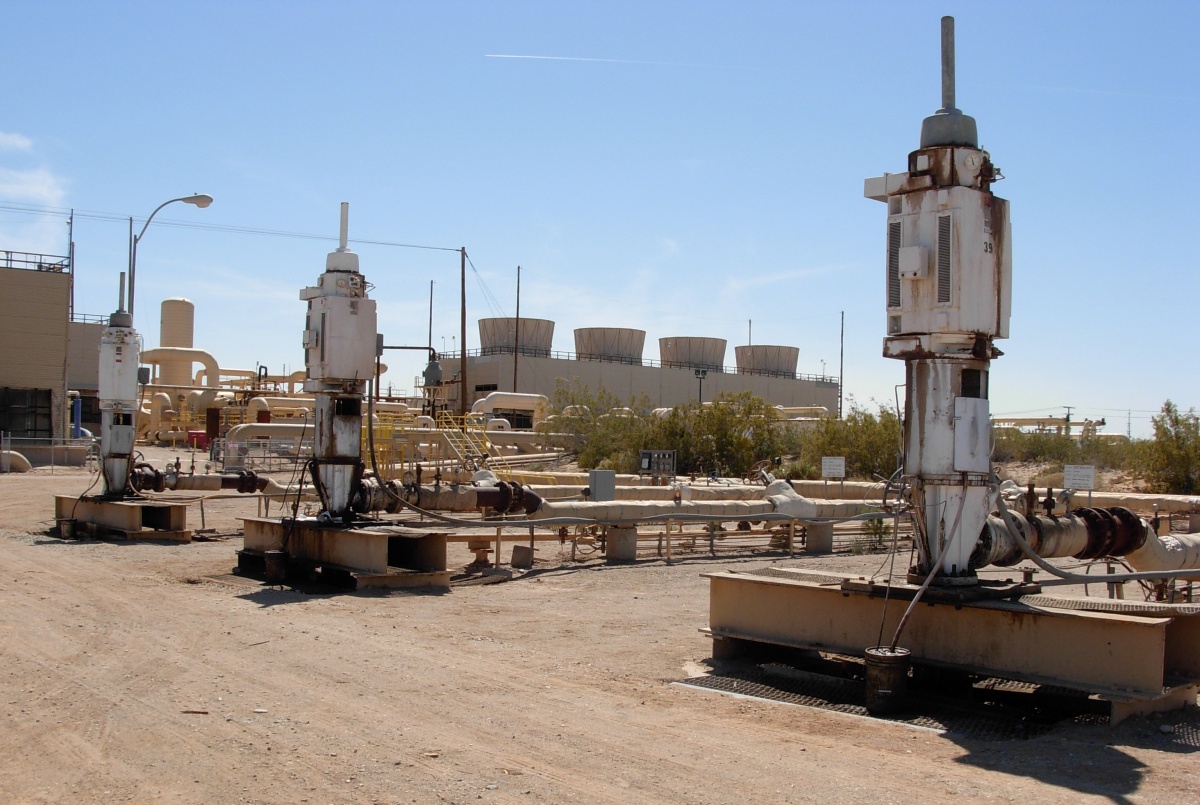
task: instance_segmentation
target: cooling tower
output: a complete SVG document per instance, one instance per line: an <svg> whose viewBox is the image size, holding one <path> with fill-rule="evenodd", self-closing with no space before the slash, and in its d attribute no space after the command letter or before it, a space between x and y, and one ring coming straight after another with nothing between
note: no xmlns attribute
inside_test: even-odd
<svg viewBox="0 0 1200 805"><path fill-rule="evenodd" d="M725 339L702 337L670 337L659 339L661 364L665 367L696 368L719 372L723 370L725 350L727 343Z"/></svg>
<svg viewBox="0 0 1200 805"><path fill-rule="evenodd" d="M576 356L581 360L590 360L641 365L646 331L637 329L593 327L591 328L578 328L574 330Z"/></svg>
<svg viewBox="0 0 1200 805"><path fill-rule="evenodd" d="M490 318L478 320L481 348L480 355L511 354L516 350L518 335L516 318ZM519 337L521 354L539 357L548 357L551 352L554 327L554 322L549 320L521 317L520 322Z"/></svg>
<svg viewBox="0 0 1200 805"><path fill-rule="evenodd" d="M738 373L794 378L796 373L799 351L797 347L774 345L749 345L735 347L736 358Z"/></svg>

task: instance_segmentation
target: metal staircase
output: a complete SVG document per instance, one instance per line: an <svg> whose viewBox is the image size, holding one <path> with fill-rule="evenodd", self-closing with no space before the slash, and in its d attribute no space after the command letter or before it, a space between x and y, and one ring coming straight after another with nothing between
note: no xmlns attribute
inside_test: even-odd
<svg viewBox="0 0 1200 805"><path fill-rule="evenodd" d="M498 455L495 447L488 438L486 432L486 415L479 413L470 413L463 417L442 410L436 419L438 427L454 455L464 464L473 463L478 467L488 469L499 474L511 473L512 469L502 456Z"/></svg>

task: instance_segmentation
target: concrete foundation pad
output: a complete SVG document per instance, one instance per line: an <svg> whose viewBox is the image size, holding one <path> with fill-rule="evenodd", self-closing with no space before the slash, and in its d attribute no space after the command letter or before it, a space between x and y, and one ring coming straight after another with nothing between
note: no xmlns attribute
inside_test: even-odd
<svg viewBox="0 0 1200 805"><path fill-rule="evenodd" d="M609 526L606 532L605 541L605 555L607 563L625 563L634 562L637 557L637 526Z"/></svg>
<svg viewBox="0 0 1200 805"><path fill-rule="evenodd" d="M831 553L834 548L834 528L832 523L806 523L804 527L806 531L805 553Z"/></svg>
<svg viewBox="0 0 1200 805"><path fill-rule="evenodd" d="M426 572L408 571L400 569L393 569L388 574L351 574L355 580L357 589L432 589L449 591L451 571Z"/></svg>
<svg viewBox="0 0 1200 805"><path fill-rule="evenodd" d="M268 551L284 551L290 561L347 573L355 582L356 588L420 588L449 590L450 574L446 566L446 534L421 532L410 528L383 523L352 527L321 524L314 520L292 520L261 518L244 518L244 548L241 554L247 557L260 556Z"/></svg>
<svg viewBox="0 0 1200 805"><path fill-rule="evenodd" d="M128 539L148 539L190 542L192 533L186 526L187 504L138 499L108 500L55 495L55 520L60 521L74 521L76 535L88 534L98 536L111 532Z"/></svg>
<svg viewBox="0 0 1200 805"><path fill-rule="evenodd" d="M1115 613L1078 609L1066 598L1059 609L1051 596L1039 595L1016 600L943 603L922 601L915 610L898 644L911 651L913 663L1084 691L1110 702L1113 723L1129 715L1195 702L1198 676L1189 655L1200 619L1195 607L1154 606L1139 613L1130 608ZM894 597L886 610L883 596L861 593L799 571L792 575L783 569L771 575L726 572L703 574L710 579L710 633L714 640L714 657L731 657L755 642L857 656L878 642L881 620L887 643L907 605Z"/></svg>

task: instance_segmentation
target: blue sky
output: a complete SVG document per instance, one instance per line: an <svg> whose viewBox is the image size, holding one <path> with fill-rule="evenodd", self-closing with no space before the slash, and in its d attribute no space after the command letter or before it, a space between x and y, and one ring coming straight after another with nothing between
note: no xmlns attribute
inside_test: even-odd
<svg viewBox="0 0 1200 805"><path fill-rule="evenodd" d="M458 255L379 242L467 249L477 273L468 271L469 347L477 346L476 317L514 314L516 265L522 265L522 314L556 321L555 349L572 352L576 326L631 326L647 330L646 358L657 358L657 338L697 334L728 339L727 365L753 323L753 342L799 346L801 372L837 372L839 315L845 310L845 387L860 402L891 402L904 365L883 358L885 207L862 197L863 178L903 170L924 118L939 107L939 17L957 17L957 106L977 119L982 143L1006 177L994 190L1013 204L1014 290L1011 334L991 375L992 411L997 414L1107 416L1110 430L1148 435L1150 415L1169 397L1185 409L1200 404L1193 352L1200 206L1189 166L1200 128L1200 3L1178 3L435 2L48 2L7 7L0 70L0 249L65 252L67 209L76 208L76 311L111 313L127 257L127 217L143 218L164 199L205 191L217 200L205 211L176 203L159 214L139 248L136 324L150 346L157 344L161 299L181 295L196 302L196 343L231 368L302 369L300 288L314 282L337 235L339 201L350 201L350 235L369 279L388 343L425 343L430 279L435 281L434 344L458 341ZM408 389L421 361L393 355L390 382ZM325 236L326 240L244 233L236 228Z"/></svg>

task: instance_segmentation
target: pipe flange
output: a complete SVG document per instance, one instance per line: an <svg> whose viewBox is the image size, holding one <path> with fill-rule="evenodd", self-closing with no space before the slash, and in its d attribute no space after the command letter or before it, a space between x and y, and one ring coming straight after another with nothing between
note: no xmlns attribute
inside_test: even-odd
<svg viewBox="0 0 1200 805"><path fill-rule="evenodd" d="M1140 517L1126 507L1111 507L1107 509L1115 517L1117 530L1117 539L1111 550L1111 555L1123 556L1138 550L1145 544L1147 537L1147 528Z"/></svg>
<svg viewBox="0 0 1200 805"><path fill-rule="evenodd" d="M1095 559L1110 555L1113 547L1117 542L1117 522L1115 517L1105 509L1099 508L1079 508L1072 513L1084 520L1087 530L1088 537L1086 547L1073 556L1078 559Z"/></svg>
<svg viewBox="0 0 1200 805"><path fill-rule="evenodd" d="M1096 552L1104 538L1102 531L1103 526L1095 509L1085 508L1078 508L1071 513L1083 520L1087 531L1087 542L1084 549L1074 554L1074 558L1085 559L1104 555Z"/></svg>
<svg viewBox="0 0 1200 805"><path fill-rule="evenodd" d="M511 486L512 496L511 501L508 509L506 513L514 513L523 508L524 494L524 488L517 482L511 481L507 483Z"/></svg>

